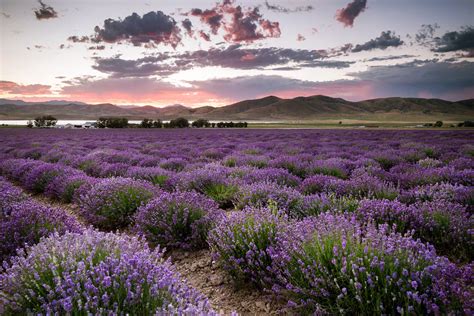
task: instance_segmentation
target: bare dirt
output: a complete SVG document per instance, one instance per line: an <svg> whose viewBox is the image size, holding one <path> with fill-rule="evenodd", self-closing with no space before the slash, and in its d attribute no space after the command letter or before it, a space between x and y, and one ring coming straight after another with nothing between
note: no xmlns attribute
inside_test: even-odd
<svg viewBox="0 0 474 316"><path fill-rule="evenodd" d="M186 282L208 297L210 303L214 310L224 315L230 315L233 311L241 315L272 315L285 313L285 306L284 302L277 301L269 294L255 288L248 284L242 284L238 285L230 278L228 274L219 267L218 263L212 261L210 250L191 251L175 250L168 254L178 271Z"/></svg>

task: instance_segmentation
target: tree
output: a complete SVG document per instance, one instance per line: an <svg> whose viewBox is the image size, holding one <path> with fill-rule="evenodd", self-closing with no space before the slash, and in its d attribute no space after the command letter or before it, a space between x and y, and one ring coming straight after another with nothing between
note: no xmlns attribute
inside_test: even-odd
<svg viewBox="0 0 474 316"><path fill-rule="evenodd" d="M154 124L153 120L145 118L145 120L144 118L140 124L140 127L145 128L149 128L153 127L153 122Z"/></svg>
<svg viewBox="0 0 474 316"><path fill-rule="evenodd" d="M47 115L43 116L35 118L34 123L35 126L38 127L50 127L55 126L57 122L57 118L54 117L50 115Z"/></svg>
<svg viewBox="0 0 474 316"><path fill-rule="evenodd" d="M102 117L97 120L97 127L100 128L123 128L128 126L128 120L127 118L113 117Z"/></svg>
<svg viewBox="0 0 474 316"><path fill-rule="evenodd" d="M441 121L436 121L434 125L434 127L442 127L443 126L443 122Z"/></svg>
<svg viewBox="0 0 474 316"><path fill-rule="evenodd" d="M201 128L206 127L206 128L211 126L211 125L208 120L203 119L199 119L195 121L192 124L193 127Z"/></svg>
<svg viewBox="0 0 474 316"><path fill-rule="evenodd" d="M474 127L474 121L464 121L464 122L463 126L466 127Z"/></svg>
<svg viewBox="0 0 474 316"><path fill-rule="evenodd" d="M162 128L163 124L161 120L160 119L156 119L158 120L153 121L153 127L156 128Z"/></svg>
<svg viewBox="0 0 474 316"><path fill-rule="evenodd" d="M179 118L178 118L171 120L169 124L171 128L185 128L189 127L189 121L186 119L181 117Z"/></svg>

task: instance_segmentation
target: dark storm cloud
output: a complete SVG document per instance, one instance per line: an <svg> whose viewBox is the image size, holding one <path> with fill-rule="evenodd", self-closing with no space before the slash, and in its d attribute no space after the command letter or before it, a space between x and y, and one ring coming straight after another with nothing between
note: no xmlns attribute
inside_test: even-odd
<svg viewBox="0 0 474 316"><path fill-rule="evenodd" d="M144 44L161 44L170 45L175 48L181 40L180 35L180 30L176 22L171 16L167 15L160 11L152 11L140 16L136 12L122 20L121 19L115 20L110 18L104 21L103 27L95 26L96 39L101 42L114 43L124 41L128 41L137 46Z"/></svg>
<svg viewBox="0 0 474 316"><path fill-rule="evenodd" d="M54 8L46 4L40 0L39 0L40 8L39 8L34 11L35 15L38 20L54 18L56 18L59 16L58 15Z"/></svg>
<svg viewBox="0 0 474 316"><path fill-rule="evenodd" d="M339 9L336 13L336 18L339 22L343 23L345 27L349 26L352 27L355 19L358 15L366 9L367 5L367 0L355 0L350 3L344 8L343 9Z"/></svg>
<svg viewBox="0 0 474 316"><path fill-rule="evenodd" d="M182 27L186 30L186 31L189 36L192 36L193 34L192 26L193 28L192 22L188 19L186 19L181 22Z"/></svg>
<svg viewBox="0 0 474 316"><path fill-rule="evenodd" d="M358 80L370 82L375 86L374 93L378 96L414 96L427 95L433 97L448 99L458 99L474 97L474 63L468 62L451 63L447 62L425 61L417 61L418 66L412 63L389 66L370 67L367 71L351 74L349 74Z"/></svg>
<svg viewBox="0 0 474 316"><path fill-rule="evenodd" d="M352 50L352 52L356 52L367 51L375 49L385 49L389 47L397 47L403 45L404 43L399 36L396 36L394 32L390 31L385 31L387 32L382 32L380 36L365 43L356 45Z"/></svg>
<svg viewBox="0 0 474 316"><path fill-rule="evenodd" d="M464 50L465 51L470 51L474 50L474 28L469 26L459 31L448 32L439 38L436 38L435 41L436 46L433 50L437 52L448 52Z"/></svg>
<svg viewBox="0 0 474 316"><path fill-rule="evenodd" d="M115 77L137 77L155 75L165 76L174 73L196 67L217 66L236 69L274 69L274 67L290 67L294 69L319 67L322 68L346 68L355 62L327 60L322 52L313 50L297 50L272 47L268 48L257 48L247 49L238 44L234 44L224 49L214 48L207 50L201 50L179 54L163 53L134 60L123 60L119 56L111 58L96 58L96 63L94 69L111 75Z"/></svg>
<svg viewBox="0 0 474 316"><path fill-rule="evenodd" d="M271 4L267 1L265 1L265 3L266 9L277 12L284 13L308 12L311 11L315 8L312 5L300 6L293 8L287 8L279 5Z"/></svg>

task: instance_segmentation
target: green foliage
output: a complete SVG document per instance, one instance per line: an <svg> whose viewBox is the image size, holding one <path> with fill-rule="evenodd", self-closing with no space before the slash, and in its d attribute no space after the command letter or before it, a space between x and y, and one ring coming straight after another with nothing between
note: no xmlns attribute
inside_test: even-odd
<svg viewBox="0 0 474 316"><path fill-rule="evenodd" d="M211 125L209 121L204 119L199 119L195 121L192 124L193 127L202 128L209 128Z"/></svg>
<svg viewBox="0 0 474 316"><path fill-rule="evenodd" d="M217 184L213 184L205 187L203 193L218 203L220 208L227 209L233 207L233 200L238 190L238 187L233 185Z"/></svg>
<svg viewBox="0 0 474 316"><path fill-rule="evenodd" d="M144 118L140 124L140 127L145 128L152 128L153 126L153 120L151 119L145 118L145 120Z"/></svg>
<svg viewBox="0 0 474 316"><path fill-rule="evenodd" d="M441 121L436 121L434 125L432 126L437 127L442 127L443 126L443 122Z"/></svg>
<svg viewBox="0 0 474 316"><path fill-rule="evenodd" d="M292 253L287 268L291 277L291 284L302 291L292 291L292 300L312 300L317 297L317 302L330 314L344 314L348 312L357 315L380 315L387 311L395 311L397 306L407 310L409 305L414 308L413 314L423 314L424 309L421 304L407 298L401 288L411 289L410 278L411 272L422 271L430 264L420 259L415 267L409 261L408 255L401 250L394 254L389 254L371 247L361 239L357 239L349 235L330 234L322 237L317 236L303 244L299 252ZM423 284L418 284L421 289L429 286L430 279L423 279ZM312 272L309 276L305 268L310 268ZM321 283L319 288L312 281ZM396 279L400 280L400 285L397 285Z"/></svg>
<svg viewBox="0 0 474 316"><path fill-rule="evenodd" d="M97 127L100 128L124 128L128 126L128 120L127 118L115 117L102 117L97 120Z"/></svg>
<svg viewBox="0 0 474 316"><path fill-rule="evenodd" d="M180 117L175 119L174 119L169 122L169 128L186 128L190 126L189 121L185 118Z"/></svg>
<svg viewBox="0 0 474 316"><path fill-rule="evenodd" d="M34 125L37 127L51 127L55 126L57 122L57 118L54 117L50 115L46 115L44 116L36 117L34 121ZM31 121L27 122L30 124Z"/></svg>

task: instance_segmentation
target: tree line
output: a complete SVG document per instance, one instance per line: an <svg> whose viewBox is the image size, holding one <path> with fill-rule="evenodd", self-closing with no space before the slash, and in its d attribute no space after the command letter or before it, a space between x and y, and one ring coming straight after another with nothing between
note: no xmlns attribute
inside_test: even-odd
<svg viewBox="0 0 474 316"><path fill-rule="evenodd" d="M205 119L199 119L194 121L190 124L188 120L184 118L177 118L164 123L160 120L144 119L140 124L140 128L185 128L189 127L202 128L244 128L248 127L248 122L224 122L212 123Z"/></svg>

